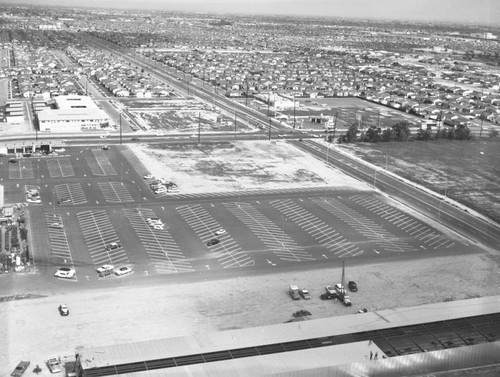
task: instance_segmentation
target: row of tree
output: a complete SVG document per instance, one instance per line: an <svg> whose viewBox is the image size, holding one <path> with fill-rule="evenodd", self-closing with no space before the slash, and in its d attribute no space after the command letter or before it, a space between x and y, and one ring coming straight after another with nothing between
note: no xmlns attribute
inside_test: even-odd
<svg viewBox="0 0 500 377"><path fill-rule="evenodd" d="M471 140L472 136L471 131L466 125L457 125L453 127L447 126L437 129L434 133L430 128L424 129L420 129L413 135L410 129L411 124L406 121L401 121L383 130L379 127L375 126L371 126L366 130L360 130L357 123L351 124L345 134L338 138L338 143L343 143L366 142L371 143L397 141L404 141L417 140L424 141L440 139ZM499 135L496 130L489 131L489 136L492 137ZM333 135L328 135L328 141L333 142Z"/></svg>

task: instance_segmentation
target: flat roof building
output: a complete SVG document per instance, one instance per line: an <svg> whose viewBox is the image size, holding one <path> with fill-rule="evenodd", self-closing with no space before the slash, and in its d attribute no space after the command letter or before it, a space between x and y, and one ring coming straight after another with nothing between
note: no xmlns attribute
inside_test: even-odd
<svg viewBox="0 0 500 377"><path fill-rule="evenodd" d="M87 130L98 130L109 126L110 119L108 115L96 105L90 97L86 96L59 96L56 100L57 109L45 109L37 113L40 131L61 132L79 132Z"/></svg>

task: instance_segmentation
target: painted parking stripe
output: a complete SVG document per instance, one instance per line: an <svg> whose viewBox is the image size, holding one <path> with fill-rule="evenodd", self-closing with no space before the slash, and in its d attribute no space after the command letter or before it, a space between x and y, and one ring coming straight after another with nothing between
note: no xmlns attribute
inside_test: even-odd
<svg viewBox="0 0 500 377"><path fill-rule="evenodd" d="M69 158L56 158L52 159L46 160L48 169L50 177L53 178L66 177L70 177L75 175L72 165Z"/></svg>
<svg viewBox="0 0 500 377"><path fill-rule="evenodd" d="M98 186L107 202L117 203L128 202L135 202L132 196L125 185L120 182L98 182Z"/></svg>
<svg viewBox="0 0 500 377"><path fill-rule="evenodd" d="M54 187L54 191L56 196L55 200L61 202L61 205L74 205L87 203L87 201L81 185L80 183L75 183L71 184L64 184L58 185Z"/></svg>
<svg viewBox="0 0 500 377"><path fill-rule="evenodd" d="M216 237L215 232L223 227L199 204L195 205L186 205L175 208L176 210L187 224L190 226L204 244L205 244L211 239ZM247 254L243 252L241 248L227 232L226 234L217 238L221 241L217 244L209 247L210 251L224 268L241 267L249 267L255 265L255 261Z"/></svg>
<svg viewBox="0 0 500 377"><path fill-rule="evenodd" d="M319 242L323 246L334 253L337 257L356 256L361 255L364 251L354 244L345 239L340 233L305 209L291 199L284 200L275 200L270 202L271 205L297 224Z"/></svg>
<svg viewBox="0 0 500 377"><path fill-rule="evenodd" d="M236 202L238 203L224 203L224 205L231 213L254 233L266 246L270 250L280 259L286 261L311 261L316 259L310 253L306 251L304 247L297 245L295 241L288 236L283 230L270 220L252 205L248 203Z"/></svg>
<svg viewBox="0 0 500 377"><path fill-rule="evenodd" d="M158 218L153 209L143 208L135 208L133 209L125 209L124 213L134 230L137 234L155 268L156 272L162 274L174 273L191 272L195 270L183 254L167 228L157 230L150 227L147 223L146 218Z"/></svg>
<svg viewBox="0 0 500 377"><path fill-rule="evenodd" d="M338 200L331 198L312 198L311 200L331 214L341 220L354 229L368 240L373 242L377 245L377 249L383 248L382 249L389 252L404 252L416 250L416 248L394 236L381 226L377 224L372 220L366 217Z"/></svg>
<svg viewBox="0 0 500 377"><path fill-rule="evenodd" d="M92 149L93 156L86 156L85 158L90 169L93 175L98 176L102 176L117 175L116 171L109 160L104 150L98 149Z"/></svg>
<svg viewBox="0 0 500 377"><path fill-rule="evenodd" d="M374 212L403 231L421 242L427 247L432 247L433 249L446 248L450 248L455 246L455 242L441 233L427 225L394 208L384 203L377 198L372 196L355 195L349 198L355 203L365 208L374 208L374 203L378 203L378 210ZM387 213L392 210L400 212L402 216L398 216L398 221L393 221L389 218L385 217L383 213Z"/></svg>
<svg viewBox="0 0 500 377"><path fill-rule="evenodd" d="M77 213L77 218L85 240L89 253L94 264L97 265L108 263L113 264L128 263L129 260L113 227L105 210L89 210ZM119 247L111 250L107 248L113 242L117 243Z"/></svg>

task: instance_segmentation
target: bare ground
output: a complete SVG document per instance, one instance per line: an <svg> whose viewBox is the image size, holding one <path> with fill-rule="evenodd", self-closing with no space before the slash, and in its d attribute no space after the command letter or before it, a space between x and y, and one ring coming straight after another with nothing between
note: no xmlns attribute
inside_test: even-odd
<svg viewBox="0 0 500 377"><path fill-rule="evenodd" d="M340 267L232 278L230 284L225 280L168 285L162 284L147 287L125 286L120 289L109 288L54 295L42 298L0 303L0 316L3 320L0 330L0 337L7 346L0 349L0 375L7 375L20 359L31 360L32 366L26 376L31 376L34 365L39 364L44 370L40 375L50 375L43 364L47 357L54 355L71 355L78 346L91 347L178 336L282 323L288 321L297 310L304 309L312 313L311 320L355 313L363 307L373 310L401 307L500 294L500 269L488 256L475 254L415 260L408 262L389 262L347 266L346 278L357 280L360 290L351 294L353 306L347 309L338 302L320 300L319 296L324 290L324 286L338 282L341 272ZM287 293L287 286L292 283L311 290L312 300L292 301ZM56 307L65 301L70 308L70 317L60 317Z"/></svg>

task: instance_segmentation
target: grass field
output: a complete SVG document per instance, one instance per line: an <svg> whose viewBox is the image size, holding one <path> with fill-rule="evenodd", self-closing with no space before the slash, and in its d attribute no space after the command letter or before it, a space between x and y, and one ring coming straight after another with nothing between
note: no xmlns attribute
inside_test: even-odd
<svg viewBox="0 0 500 377"><path fill-rule="evenodd" d="M367 161L377 165L424 186L459 202L500 223L500 138L466 141L441 140L430 142L421 142L362 144L342 146L355 152L355 154Z"/></svg>

